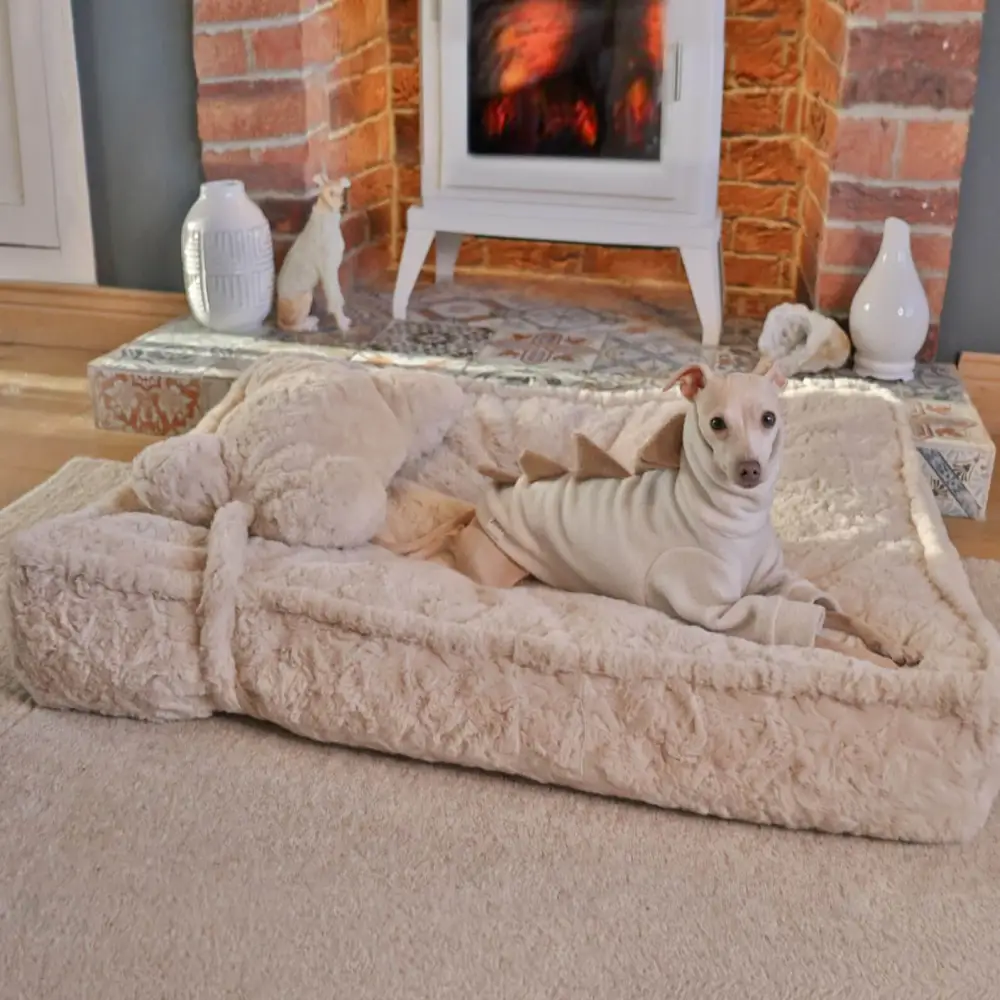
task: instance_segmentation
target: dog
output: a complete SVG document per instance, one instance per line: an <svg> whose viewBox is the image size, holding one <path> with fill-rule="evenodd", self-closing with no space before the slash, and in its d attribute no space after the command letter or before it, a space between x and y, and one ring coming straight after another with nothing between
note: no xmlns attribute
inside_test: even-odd
<svg viewBox="0 0 1000 1000"><path fill-rule="evenodd" d="M682 370L673 381L690 405L659 429L643 448L633 472L585 438L578 438L579 467L573 472L538 454L524 453L519 476L488 468L480 470L494 481L478 508L423 542L415 554L449 565L482 584L510 587L530 577L563 590L599 594L658 609L675 618L717 632L772 645L817 646L864 658L884 667L916 665L919 655L842 610L834 599L786 568L771 518L784 432L780 392L786 381L777 365L762 373L717 374L701 364ZM848 647L847 635L861 640L864 650Z"/></svg>
<svg viewBox="0 0 1000 1000"><path fill-rule="evenodd" d="M333 315L340 331L347 332L352 325L344 310L344 301L339 282L339 270L345 250L341 221L345 193L351 184L347 177L331 182L323 172L312 179L319 187L319 194L306 225L287 254L277 281L277 324L280 330L291 332L310 332L318 329L319 319L310 314L317 285L322 284L328 312Z"/></svg>

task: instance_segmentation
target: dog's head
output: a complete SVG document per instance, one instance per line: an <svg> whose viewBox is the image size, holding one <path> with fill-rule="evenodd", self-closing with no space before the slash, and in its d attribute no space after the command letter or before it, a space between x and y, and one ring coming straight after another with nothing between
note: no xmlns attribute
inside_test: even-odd
<svg viewBox="0 0 1000 1000"><path fill-rule="evenodd" d="M313 182L319 187L318 205L322 206L341 215L345 207L346 193L350 186L350 178L342 177L332 181L323 170L313 178Z"/></svg>
<svg viewBox="0 0 1000 1000"><path fill-rule="evenodd" d="M699 431L711 450L713 461L728 482L743 489L751 489L772 478L771 473L780 459L780 445L782 433L782 412L779 395L786 381L777 365L762 373L716 373L704 365L693 365L681 371L673 380L686 398L693 402Z"/></svg>

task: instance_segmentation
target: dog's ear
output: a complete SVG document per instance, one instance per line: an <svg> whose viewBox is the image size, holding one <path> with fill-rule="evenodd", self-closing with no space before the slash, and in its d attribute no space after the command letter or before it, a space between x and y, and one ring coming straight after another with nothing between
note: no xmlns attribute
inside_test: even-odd
<svg viewBox="0 0 1000 1000"><path fill-rule="evenodd" d="M697 395L706 385L713 376L711 369L701 364L694 364L686 367L673 376L665 388L668 389L675 385L679 385L682 395L689 400L694 400Z"/></svg>
<svg viewBox="0 0 1000 1000"><path fill-rule="evenodd" d="M324 187L328 184L328 178L325 168L313 176L312 180L313 184L322 189Z"/></svg>
<svg viewBox="0 0 1000 1000"><path fill-rule="evenodd" d="M753 370L753 374L762 376L774 384L779 391L787 385L787 379L777 359L766 358L762 358Z"/></svg>

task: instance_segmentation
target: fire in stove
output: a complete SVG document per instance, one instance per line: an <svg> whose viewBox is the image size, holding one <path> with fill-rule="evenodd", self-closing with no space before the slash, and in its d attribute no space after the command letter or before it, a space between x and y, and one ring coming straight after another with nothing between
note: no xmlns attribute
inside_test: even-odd
<svg viewBox="0 0 1000 1000"><path fill-rule="evenodd" d="M661 108L660 98L664 47L664 0L470 0L468 149L472 154L657 160L660 154Z"/></svg>

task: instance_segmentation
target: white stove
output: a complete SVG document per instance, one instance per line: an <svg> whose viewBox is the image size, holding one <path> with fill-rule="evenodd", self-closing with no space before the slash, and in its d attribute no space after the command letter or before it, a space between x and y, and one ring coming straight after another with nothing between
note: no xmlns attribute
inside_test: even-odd
<svg viewBox="0 0 1000 1000"><path fill-rule="evenodd" d="M436 243L437 281L450 280L464 235L645 247L676 247L681 253L708 346L717 345L721 331L724 293L720 245L721 221L717 206L726 0L420 0L422 205L410 208L393 303L394 316L401 319L432 243Z"/></svg>

